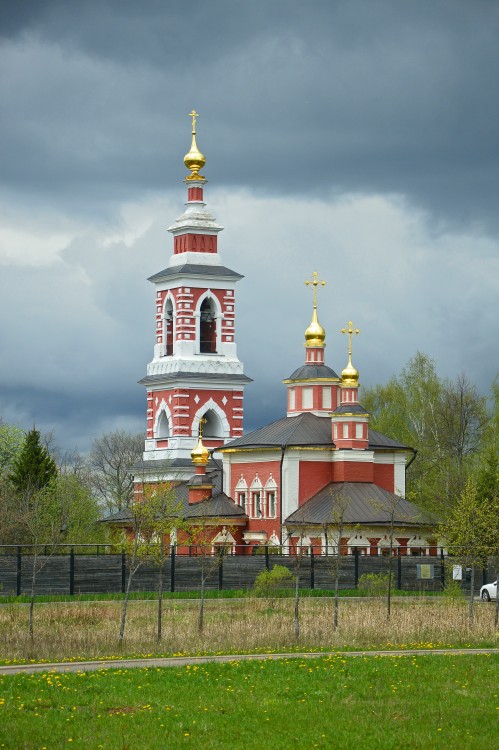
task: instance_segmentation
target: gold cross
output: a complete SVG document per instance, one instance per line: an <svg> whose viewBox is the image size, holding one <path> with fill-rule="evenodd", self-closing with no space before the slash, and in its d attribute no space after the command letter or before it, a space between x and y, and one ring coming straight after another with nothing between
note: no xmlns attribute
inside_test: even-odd
<svg viewBox="0 0 499 750"><path fill-rule="evenodd" d="M189 113L189 115L192 119L192 134L195 135L196 133L196 118L200 115L193 109L191 113Z"/></svg>
<svg viewBox="0 0 499 750"><path fill-rule="evenodd" d="M341 334L348 334L348 352L350 358L352 354L352 341L353 335L356 335L360 333L360 330L353 327L353 321L348 321L348 327L341 329Z"/></svg>
<svg viewBox="0 0 499 750"><path fill-rule="evenodd" d="M317 285L325 286L327 282L317 280L318 273L314 271L313 274L313 280L306 280L304 284L308 286L311 285L313 286L313 303L315 309L317 306Z"/></svg>
<svg viewBox="0 0 499 750"><path fill-rule="evenodd" d="M203 436L203 428L204 424L206 424L208 420L203 417L199 420L199 422L198 435L201 440Z"/></svg>

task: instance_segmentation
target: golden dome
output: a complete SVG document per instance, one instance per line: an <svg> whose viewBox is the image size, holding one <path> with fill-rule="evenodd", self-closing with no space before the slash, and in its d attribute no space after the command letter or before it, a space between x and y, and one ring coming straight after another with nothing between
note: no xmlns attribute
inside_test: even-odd
<svg viewBox="0 0 499 750"><path fill-rule="evenodd" d="M314 305L312 320L305 332L305 347L321 347L325 346L325 342L326 334L324 329L321 325L318 320L316 307Z"/></svg>
<svg viewBox="0 0 499 750"><path fill-rule="evenodd" d="M359 374L358 370L353 366L350 355L347 367L342 371L341 376L343 385L350 385L355 386L358 384Z"/></svg>
<svg viewBox="0 0 499 750"><path fill-rule="evenodd" d="M195 448L191 451L191 456L193 464L197 466L206 466L209 460L210 455L209 451L203 444L201 435L199 435L198 442Z"/></svg>
<svg viewBox="0 0 499 750"><path fill-rule="evenodd" d="M205 177L198 173L204 167L206 160L203 154L198 149L196 141L196 119L199 115L193 110L189 115L192 119L192 139L190 151L184 156L184 163L187 168L191 170L191 174L186 177L186 180L205 180Z"/></svg>

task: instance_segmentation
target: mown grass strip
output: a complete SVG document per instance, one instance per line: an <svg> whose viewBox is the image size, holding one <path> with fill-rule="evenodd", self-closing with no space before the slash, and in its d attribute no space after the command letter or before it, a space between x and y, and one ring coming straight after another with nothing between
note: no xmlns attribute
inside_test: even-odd
<svg viewBox="0 0 499 750"><path fill-rule="evenodd" d="M34 598L36 603L122 601L126 595L121 593L90 593L86 594L78 594L38 595ZM215 599L253 598L256 596L251 589L241 589L237 590L205 590L205 599ZM163 600L197 600L200 595L199 591L180 591L176 592L163 592ZM442 596L442 592L425 592L393 590L392 597L418 598ZM334 592L330 590L314 589L300 589L300 598L330 598L334 596ZM21 604L30 602L30 595L18 595L0 596L0 604ZM146 601L157 600L157 593L153 591L131 592L129 599L135 601ZM340 597L369 597L369 593L356 589L346 589L339 592ZM294 598L294 589L279 589L273 594L277 598Z"/></svg>
<svg viewBox="0 0 499 750"><path fill-rule="evenodd" d="M241 748L269 746L277 750L302 747L321 748L363 746L388 750L402 747L419 748L458 747L490 750L497 727L499 656L448 655L434 658L414 656L344 658L340 655L310 660L294 659L277 661L212 663L172 669L150 668L134 670L118 669L76 674L49 672L0 678L0 748L82 748L172 749L189 747L209 750L222 747Z"/></svg>

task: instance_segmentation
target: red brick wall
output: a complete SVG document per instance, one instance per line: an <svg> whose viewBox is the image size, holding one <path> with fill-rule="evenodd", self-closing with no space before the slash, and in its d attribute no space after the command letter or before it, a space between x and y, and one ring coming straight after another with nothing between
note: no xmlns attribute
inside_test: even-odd
<svg viewBox="0 0 499 750"><path fill-rule="evenodd" d="M374 464L374 470L373 474L374 478L374 483L383 488L391 492L394 492L394 464Z"/></svg>
<svg viewBox="0 0 499 750"><path fill-rule="evenodd" d="M329 462L312 462L300 461L299 472L299 496L298 501L300 505L309 499L330 482L332 481L332 464Z"/></svg>
<svg viewBox="0 0 499 750"><path fill-rule="evenodd" d="M373 482L373 463L349 462L333 463L333 475L334 481L341 482Z"/></svg>

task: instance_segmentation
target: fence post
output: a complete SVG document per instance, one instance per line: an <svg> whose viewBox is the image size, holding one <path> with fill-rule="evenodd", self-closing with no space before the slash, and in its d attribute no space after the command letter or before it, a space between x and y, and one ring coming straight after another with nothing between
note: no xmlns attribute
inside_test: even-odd
<svg viewBox="0 0 499 750"><path fill-rule="evenodd" d="M399 553L397 556L397 588L398 590L402 590L402 559L400 554L400 550L399 548Z"/></svg>
<svg viewBox="0 0 499 750"><path fill-rule="evenodd" d="M220 549L219 556L218 579L218 588L220 591L223 590L223 551L221 550Z"/></svg>
<svg viewBox="0 0 499 750"><path fill-rule="evenodd" d="M354 587L356 590L358 586L359 572L359 554L358 547L354 547Z"/></svg>
<svg viewBox="0 0 499 750"><path fill-rule="evenodd" d="M175 545L173 544L171 545L170 562L170 590L172 593L175 592Z"/></svg>
<svg viewBox="0 0 499 750"><path fill-rule="evenodd" d="M443 591L445 587L445 570L444 555L444 551L442 547L440 549L440 557L441 561L440 566L440 573L441 585Z"/></svg>
<svg viewBox="0 0 499 750"><path fill-rule="evenodd" d="M266 570L268 571L270 570L270 566L269 553L268 545L265 545L265 560Z"/></svg>
<svg viewBox="0 0 499 750"><path fill-rule="evenodd" d="M122 551L121 556L121 593L125 593L126 589L126 555L124 551Z"/></svg>
<svg viewBox="0 0 499 750"><path fill-rule="evenodd" d="M22 547L17 545L17 555L16 578L16 595L19 596L21 595L22 581Z"/></svg>
<svg viewBox="0 0 499 750"><path fill-rule="evenodd" d="M70 551L69 570L69 594L74 596L74 586L75 564L75 558L74 547L71 547Z"/></svg>
<svg viewBox="0 0 499 750"><path fill-rule="evenodd" d="M313 548L311 546L310 551L310 588L313 590L315 587L315 561Z"/></svg>

